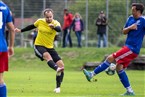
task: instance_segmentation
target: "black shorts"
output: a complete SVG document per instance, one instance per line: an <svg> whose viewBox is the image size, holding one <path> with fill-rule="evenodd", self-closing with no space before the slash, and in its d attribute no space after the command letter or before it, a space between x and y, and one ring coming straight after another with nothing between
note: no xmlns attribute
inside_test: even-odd
<svg viewBox="0 0 145 97"><path fill-rule="evenodd" d="M60 60L61 60L61 59L58 54L55 50L56 49L52 48L50 49L43 46L41 46L35 45L34 47L34 51L36 56L41 59L41 61L45 60L43 58L43 53L48 52L51 56L52 58L55 63Z"/></svg>

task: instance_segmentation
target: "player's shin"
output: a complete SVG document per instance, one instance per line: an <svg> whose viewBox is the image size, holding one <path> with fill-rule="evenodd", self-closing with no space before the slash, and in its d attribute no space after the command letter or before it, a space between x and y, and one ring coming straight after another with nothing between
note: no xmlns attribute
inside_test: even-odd
<svg viewBox="0 0 145 97"><path fill-rule="evenodd" d="M97 74L105 70L109 67L111 63L110 64L107 60L105 61L99 65L99 66L95 68L94 73Z"/></svg>
<svg viewBox="0 0 145 97"><path fill-rule="evenodd" d="M120 80L123 85L127 90L129 92L133 92L132 88L131 88L129 80L124 70L120 70L118 73L118 75L120 79Z"/></svg>
<svg viewBox="0 0 145 97"><path fill-rule="evenodd" d="M60 73L62 74L60 75L61 77L60 76L61 80L60 80L62 83L64 75L64 71Z"/></svg>
<svg viewBox="0 0 145 97"><path fill-rule="evenodd" d="M0 97L7 97L7 92L6 85L4 84L0 84Z"/></svg>
<svg viewBox="0 0 145 97"><path fill-rule="evenodd" d="M55 62L51 60L50 59L47 63L49 67L55 70L56 71L58 67L55 63Z"/></svg>
<svg viewBox="0 0 145 97"><path fill-rule="evenodd" d="M64 74L64 72L60 72L62 73L58 75L57 73L56 76L56 88L59 88L60 87L63 80Z"/></svg>

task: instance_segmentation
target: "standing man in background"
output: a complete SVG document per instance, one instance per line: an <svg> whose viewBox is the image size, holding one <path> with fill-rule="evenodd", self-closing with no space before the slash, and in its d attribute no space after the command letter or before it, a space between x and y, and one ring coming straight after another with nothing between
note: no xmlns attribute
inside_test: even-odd
<svg viewBox="0 0 145 97"><path fill-rule="evenodd" d="M5 84L3 76L4 76L4 72L7 71L8 71L8 56L11 57L14 53L13 47L14 45L14 40L15 36L14 27L12 20L12 15L11 17L10 11L6 4L4 4L1 0L0 2L0 97L7 97L7 93L6 84ZM7 50L7 45L5 35L5 27L6 25L10 33L10 40L8 49Z"/></svg>
<svg viewBox="0 0 145 97"><path fill-rule="evenodd" d="M98 41L97 45L99 49L101 46L101 41L103 41L103 47L106 47L107 45L107 39L106 34L107 20L105 14L103 11L101 11L96 21L97 31Z"/></svg>
<svg viewBox="0 0 145 97"><path fill-rule="evenodd" d="M72 43L71 34L70 26L71 26L73 18L73 15L70 13L69 13L68 9L64 9L64 17L63 30L63 43L62 47L65 48L67 44L67 40L69 42L69 46L72 47Z"/></svg>

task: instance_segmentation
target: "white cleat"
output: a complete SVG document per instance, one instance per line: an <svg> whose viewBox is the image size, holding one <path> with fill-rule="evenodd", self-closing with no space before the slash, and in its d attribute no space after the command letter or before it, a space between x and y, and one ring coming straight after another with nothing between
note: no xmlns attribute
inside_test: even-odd
<svg viewBox="0 0 145 97"><path fill-rule="evenodd" d="M57 70L57 71L56 75L60 76L62 71L64 70L64 67L60 67L62 68L58 67Z"/></svg>
<svg viewBox="0 0 145 97"><path fill-rule="evenodd" d="M62 68L58 67L57 69L57 73L62 72L64 69L64 67L60 67Z"/></svg>
<svg viewBox="0 0 145 97"><path fill-rule="evenodd" d="M54 91L56 93L60 93L60 88L55 88Z"/></svg>

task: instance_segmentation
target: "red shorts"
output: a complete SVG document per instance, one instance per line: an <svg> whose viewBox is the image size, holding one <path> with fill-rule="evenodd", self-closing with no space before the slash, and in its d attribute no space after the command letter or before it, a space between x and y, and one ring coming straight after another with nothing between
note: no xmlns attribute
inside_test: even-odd
<svg viewBox="0 0 145 97"><path fill-rule="evenodd" d="M8 52L0 52L0 73L3 73L4 71L8 71Z"/></svg>
<svg viewBox="0 0 145 97"><path fill-rule="evenodd" d="M122 64L124 69L125 68L126 68L132 60L136 58L138 55L134 53L126 46L123 47L119 50L117 52L113 53L113 57L115 58L117 64Z"/></svg>

